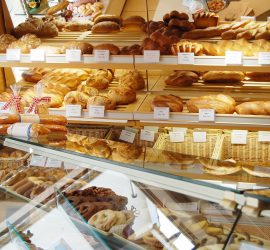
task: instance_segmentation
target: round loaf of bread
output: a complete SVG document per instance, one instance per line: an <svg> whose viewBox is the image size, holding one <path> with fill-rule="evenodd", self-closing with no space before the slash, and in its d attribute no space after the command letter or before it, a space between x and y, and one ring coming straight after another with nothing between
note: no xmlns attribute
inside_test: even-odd
<svg viewBox="0 0 270 250"><path fill-rule="evenodd" d="M126 30L136 31L140 30L139 31L143 29L143 25L145 24L145 19L143 17L139 16L131 16L129 17L125 19L124 18L123 24L123 28Z"/></svg>
<svg viewBox="0 0 270 250"><path fill-rule="evenodd" d="M86 94L90 97L91 96L95 96L99 94L99 93L98 89L95 88L87 85L85 84L80 84L77 89L77 91L82 92Z"/></svg>
<svg viewBox="0 0 270 250"><path fill-rule="evenodd" d="M89 106L93 105L94 106L104 106L105 108L105 110L114 110L116 107L116 102L113 100L105 96L93 96L88 99L88 108L89 110Z"/></svg>
<svg viewBox="0 0 270 250"><path fill-rule="evenodd" d="M119 86L121 86L133 89L133 90L137 90L144 89L145 85L145 81L142 75L139 71L135 70L134 71L130 71L122 75L119 79Z"/></svg>
<svg viewBox="0 0 270 250"><path fill-rule="evenodd" d="M90 86L88 87L93 87L99 90L102 90L108 88L110 81L106 78L100 75L97 75L91 74L86 81L86 85Z"/></svg>
<svg viewBox="0 0 270 250"><path fill-rule="evenodd" d="M64 98L64 104L67 105L71 104L72 105L81 105L84 110L86 108L89 97L88 95L82 92L76 91L70 91Z"/></svg>
<svg viewBox="0 0 270 250"><path fill-rule="evenodd" d="M117 55L121 52L120 51L119 47L113 44L108 43L106 44L100 44L94 47L95 50L109 50L111 55Z"/></svg>
<svg viewBox="0 0 270 250"><path fill-rule="evenodd" d="M120 104L124 105L132 103L136 101L136 92L132 89L125 87L121 87L123 86L112 89L108 92L108 97L113 100L118 104Z"/></svg>
<svg viewBox="0 0 270 250"><path fill-rule="evenodd" d="M169 108L171 112L182 112L183 108L183 103L181 98L177 96L171 95L157 95L159 96L155 96L151 104L151 108L153 111L155 107L169 107Z"/></svg>
<svg viewBox="0 0 270 250"><path fill-rule="evenodd" d="M83 42L79 42L73 41L75 42L69 42L65 44L62 48L62 53L65 53L67 49L76 49L81 50L81 53L84 54L92 54L93 50L93 46L89 43Z"/></svg>
<svg viewBox="0 0 270 250"><path fill-rule="evenodd" d="M178 86L182 87L191 86L191 85L199 80L199 76L195 73L191 71L175 71L165 79L166 86L167 85L174 86Z"/></svg>
<svg viewBox="0 0 270 250"><path fill-rule="evenodd" d="M108 33L119 32L120 30L120 25L118 23L110 21L103 21L105 22L100 22L94 25L91 30L93 34L94 33Z"/></svg>

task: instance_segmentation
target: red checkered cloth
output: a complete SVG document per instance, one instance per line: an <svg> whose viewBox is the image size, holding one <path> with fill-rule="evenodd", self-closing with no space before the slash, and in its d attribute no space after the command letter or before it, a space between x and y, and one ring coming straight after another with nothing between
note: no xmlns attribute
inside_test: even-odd
<svg viewBox="0 0 270 250"><path fill-rule="evenodd" d="M21 107L21 98L23 97L19 96L15 96L13 93L12 96L6 103L2 108L3 110L7 110L9 107L14 106L17 112L20 114L24 113Z"/></svg>
<svg viewBox="0 0 270 250"><path fill-rule="evenodd" d="M51 97L35 97L33 98L33 102L30 106L27 112L28 113L30 113L34 111L35 114L39 113L38 112L37 105L38 105L43 102L48 103L51 101Z"/></svg>

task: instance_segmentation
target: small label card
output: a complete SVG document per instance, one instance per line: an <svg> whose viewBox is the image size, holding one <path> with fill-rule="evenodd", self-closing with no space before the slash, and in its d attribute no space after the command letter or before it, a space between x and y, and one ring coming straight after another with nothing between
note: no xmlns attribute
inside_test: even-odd
<svg viewBox="0 0 270 250"><path fill-rule="evenodd" d="M47 157L46 167L55 168L61 168L62 166L62 161L56 159L48 158Z"/></svg>
<svg viewBox="0 0 270 250"><path fill-rule="evenodd" d="M160 61L160 51L158 50L144 50L144 62L147 63L159 63Z"/></svg>
<svg viewBox="0 0 270 250"><path fill-rule="evenodd" d="M240 246L239 250L262 250L265 248L260 247L257 245L253 244L249 242L242 242Z"/></svg>
<svg viewBox="0 0 270 250"><path fill-rule="evenodd" d="M241 16L241 21L251 20L252 21L256 21L256 17L254 16Z"/></svg>
<svg viewBox="0 0 270 250"><path fill-rule="evenodd" d="M30 54L30 60L33 62L44 62L45 60L45 50L41 49L31 49Z"/></svg>
<svg viewBox="0 0 270 250"><path fill-rule="evenodd" d="M81 50L75 49L67 49L66 52L66 61L69 62L81 62Z"/></svg>
<svg viewBox="0 0 270 250"><path fill-rule="evenodd" d="M170 132L169 134L170 140L170 142L174 143L183 142L185 141L185 133L184 131L181 131L177 132Z"/></svg>
<svg viewBox="0 0 270 250"><path fill-rule="evenodd" d="M6 52L6 60L9 61L20 61L21 59L21 49L7 49Z"/></svg>
<svg viewBox="0 0 270 250"><path fill-rule="evenodd" d="M66 112L66 116L69 117L81 117L81 113L82 109L81 105L65 105Z"/></svg>
<svg viewBox="0 0 270 250"><path fill-rule="evenodd" d="M243 55L244 54L240 51L226 51L225 58L225 64L228 65L242 65Z"/></svg>
<svg viewBox="0 0 270 250"><path fill-rule="evenodd" d="M199 121L215 121L215 110L213 109L199 109Z"/></svg>
<svg viewBox="0 0 270 250"><path fill-rule="evenodd" d="M146 130L141 130L140 139L141 140L145 141L154 142L155 136L155 132Z"/></svg>
<svg viewBox="0 0 270 250"><path fill-rule="evenodd" d="M108 62L110 59L110 51L108 50L94 50L94 61L97 62Z"/></svg>
<svg viewBox="0 0 270 250"><path fill-rule="evenodd" d="M35 166L44 167L46 163L47 157L43 156L36 155L32 155L30 163L31 166Z"/></svg>
<svg viewBox="0 0 270 250"><path fill-rule="evenodd" d="M196 143L206 143L207 141L207 132L193 132L193 142Z"/></svg>
<svg viewBox="0 0 270 250"><path fill-rule="evenodd" d="M258 55L258 63L261 65L270 65L270 52L259 52Z"/></svg>
<svg viewBox="0 0 270 250"><path fill-rule="evenodd" d="M247 137L248 131L246 130L233 130L231 134L231 143L234 144L241 144L243 145L247 144Z"/></svg>
<svg viewBox="0 0 270 250"><path fill-rule="evenodd" d="M270 131L259 131L258 134L258 141L261 142L270 142Z"/></svg>
<svg viewBox="0 0 270 250"><path fill-rule="evenodd" d="M170 116L170 112L169 107L154 107L154 119L161 120L168 120Z"/></svg>
<svg viewBox="0 0 270 250"><path fill-rule="evenodd" d="M129 143L133 143L135 138L136 133L134 133L130 131L126 130L122 130L119 138L121 140Z"/></svg>
<svg viewBox="0 0 270 250"><path fill-rule="evenodd" d="M194 65L195 63L194 57L194 53L178 53L178 64Z"/></svg>
<svg viewBox="0 0 270 250"><path fill-rule="evenodd" d="M98 106L90 105L89 110L89 116L95 118L104 118L105 114L105 107L103 106Z"/></svg>

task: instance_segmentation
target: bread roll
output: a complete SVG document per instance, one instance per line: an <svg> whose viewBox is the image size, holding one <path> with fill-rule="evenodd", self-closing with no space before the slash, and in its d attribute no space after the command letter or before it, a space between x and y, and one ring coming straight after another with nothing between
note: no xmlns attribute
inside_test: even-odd
<svg viewBox="0 0 270 250"><path fill-rule="evenodd" d="M96 48L93 49L98 50L109 50L111 55L117 55L121 52L120 51L119 47L113 44L112 44L106 43L108 44L100 44L94 47Z"/></svg>
<svg viewBox="0 0 270 250"><path fill-rule="evenodd" d="M238 114L245 115L270 115L270 101L256 101L252 102L245 102L236 106L235 109Z"/></svg>
<svg viewBox="0 0 270 250"><path fill-rule="evenodd" d="M101 22L94 25L91 30L93 34L94 33L108 33L119 32L120 30L120 25L118 23L110 21L103 21L105 22Z"/></svg>
<svg viewBox="0 0 270 250"><path fill-rule="evenodd" d="M81 105L84 110L87 106L87 104L89 97L88 95L82 92L76 91L70 91L64 98L64 104L66 105L70 104L75 105Z"/></svg>
<svg viewBox="0 0 270 250"><path fill-rule="evenodd" d="M132 103L136 101L136 92L132 89L126 87L120 86L119 87L112 89L108 92L108 97L112 100L113 100L118 104L124 105Z"/></svg>
<svg viewBox="0 0 270 250"><path fill-rule="evenodd" d="M197 28L202 29L214 26L217 26L219 18L219 16L214 13L206 12L201 12L193 14L194 23L196 27Z"/></svg>
<svg viewBox="0 0 270 250"><path fill-rule="evenodd" d="M88 110L90 105L97 106L104 106L105 108L105 110L114 110L116 107L116 102L113 100L105 96L93 96L88 99Z"/></svg>
<svg viewBox="0 0 270 250"><path fill-rule="evenodd" d="M90 96L94 96L99 94L99 92L96 88L92 87L89 86L85 84L82 84L78 86L77 91L82 92L86 94L90 97Z"/></svg>
<svg viewBox="0 0 270 250"><path fill-rule="evenodd" d="M109 85L110 81L108 79L101 75L97 75L91 74L88 78L86 82L86 85L90 87L93 87L99 90L107 89Z"/></svg>
<svg viewBox="0 0 270 250"><path fill-rule="evenodd" d="M183 108L183 103L181 98L177 96L171 95L158 95L160 96L155 96L151 104L151 108L153 111L155 107L169 107L170 111L173 112L182 112Z"/></svg>
<svg viewBox="0 0 270 250"><path fill-rule="evenodd" d="M172 73L172 74L165 78L165 81L166 85L175 86L185 87L186 86L191 86L191 85L199 80L199 76L195 73L191 71L176 71Z"/></svg>
<svg viewBox="0 0 270 250"><path fill-rule="evenodd" d="M41 80L43 76L39 73L36 72L32 70L27 70L29 71L24 71L22 74L23 81L24 80L28 82L36 83Z"/></svg>
<svg viewBox="0 0 270 250"><path fill-rule="evenodd" d="M145 87L145 81L142 75L139 71L133 70L135 71L131 71L127 72L121 76L120 75L119 82L119 87L121 86L133 89L133 90L137 90L144 89Z"/></svg>
<svg viewBox="0 0 270 250"><path fill-rule="evenodd" d="M62 53L65 53L67 49L76 49L81 50L81 53L84 54L92 54L93 50L93 46L89 43L83 42L79 42L73 41L75 42L69 42L65 44L62 48Z"/></svg>
<svg viewBox="0 0 270 250"><path fill-rule="evenodd" d="M233 71L209 71L202 76L202 79L206 82L225 82L223 83L232 82L240 82L244 80L245 79L245 75L243 72Z"/></svg>

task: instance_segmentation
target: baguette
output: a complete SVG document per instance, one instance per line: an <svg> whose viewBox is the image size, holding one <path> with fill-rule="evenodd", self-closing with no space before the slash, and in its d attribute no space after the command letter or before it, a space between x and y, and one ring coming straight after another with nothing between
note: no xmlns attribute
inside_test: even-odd
<svg viewBox="0 0 270 250"><path fill-rule="evenodd" d="M247 115L270 115L270 101L256 101L252 102L245 102L235 107L235 109L238 114Z"/></svg>
<svg viewBox="0 0 270 250"><path fill-rule="evenodd" d="M65 9L69 4L69 2L65 0L63 0L63 1L54 6L50 7L47 11L47 15L52 15L56 13L61 10Z"/></svg>

